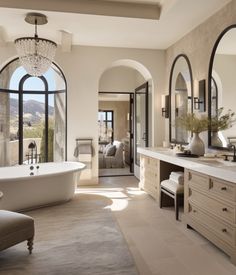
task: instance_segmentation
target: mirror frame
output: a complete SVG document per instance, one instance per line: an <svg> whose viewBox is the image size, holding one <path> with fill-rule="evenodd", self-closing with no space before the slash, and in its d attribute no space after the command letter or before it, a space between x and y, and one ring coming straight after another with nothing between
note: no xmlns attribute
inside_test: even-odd
<svg viewBox="0 0 236 275"><path fill-rule="evenodd" d="M191 113L193 113L193 78L191 64L189 60L189 59L186 54L180 54L176 56L172 64L170 73L169 84L169 107L170 105L169 114L169 141L172 143L185 144L189 144L184 142L179 142L175 140L172 139L171 132L171 116L172 118L171 111L171 100L172 82L173 73L175 66L175 65L179 58L182 57L184 58L187 64L189 70L191 85L190 84L191 90Z"/></svg>
<svg viewBox="0 0 236 275"><path fill-rule="evenodd" d="M210 58L208 74L208 118L211 119L211 85L212 71L213 67L214 59L216 52L218 46L221 40L227 32L234 28L236 28L236 24L232 24L224 29L217 38L212 50ZM210 148L220 150L229 150L225 147L215 146L211 145L211 132L209 128L208 133L208 148Z"/></svg>

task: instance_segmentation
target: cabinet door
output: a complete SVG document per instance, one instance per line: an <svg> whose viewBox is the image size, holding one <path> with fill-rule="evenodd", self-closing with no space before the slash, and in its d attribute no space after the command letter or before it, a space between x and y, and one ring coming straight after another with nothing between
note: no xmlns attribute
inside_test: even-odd
<svg viewBox="0 0 236 275"><path fill-rule="evenodd" d="M140 183L139 187L141 188L149 194L156 199L160 198L159 197L159 163L160 163L158 159L153 159L155 158L148 157L141 155L140 158Z"/></svg>

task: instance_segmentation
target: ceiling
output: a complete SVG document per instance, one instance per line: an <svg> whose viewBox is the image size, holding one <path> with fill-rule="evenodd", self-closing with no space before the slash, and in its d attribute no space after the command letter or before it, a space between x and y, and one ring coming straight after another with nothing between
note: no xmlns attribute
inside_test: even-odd
<svg viewBox="0 0 236 275"><path fill-rule="evenodd" d="M71 35L73 45L85 45L115 47L140 48L149 49L166 49L212 15L231 0L147 0L108 0L114 2L131 2L135 4L141 3L159 6L161 11L159 20L100 15L86 14L70 12L64 12L50 8L45 11L46 8L42 6L42 11L48 18L49 23L45 26L39 26L38 31L40 37L51 39L61 45L61 29ZM40 12L40 5L43 1L37 1L37 7L35 10L29 9L24 9L25 6L16 5L17 8L6 8L7 4L14 1L0 1L0 41L13 41L17 38L23 36L30 36L34 34L34 27L27 24L24 20L25 14L30 11L35 11ZM61 0L65 4L69 0ZM18 4L25 1L18 0ZM53 0L47 0L48 3Z"/></svg>

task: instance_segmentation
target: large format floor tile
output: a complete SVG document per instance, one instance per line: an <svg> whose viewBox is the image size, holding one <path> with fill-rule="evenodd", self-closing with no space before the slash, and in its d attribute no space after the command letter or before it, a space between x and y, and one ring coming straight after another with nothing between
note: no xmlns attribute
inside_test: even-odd
<svg viewBox="0 0 236 275"><path fill-rule="evenodd" d="M180 214L180 221L176 221L173 207L164 208L160 209L157 202L144 192L138 189L138 182L136 177L123 177L100 178L100 187L104 190L103 195L111 199L113 203L109 206L125 237L135 261L140 274L145 275L209 275L213 274L218 275L236 275L236 267L231 264L229 257L205 238L195 231L187 229L184 222L183 211ZM80 192L87 192L86 188ZM106 192L106 187L110 190Z"/></svg>

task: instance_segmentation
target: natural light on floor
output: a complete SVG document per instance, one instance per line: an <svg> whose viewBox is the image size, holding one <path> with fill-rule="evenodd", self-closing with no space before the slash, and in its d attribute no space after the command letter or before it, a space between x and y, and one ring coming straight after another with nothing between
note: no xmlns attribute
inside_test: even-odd
<svg viewBox="0 0 236 275"><path fill-rule="evenodd" d="M105 197L111 200L112 204L105 207L105 209L110 209L113 211L121 211L127 208L129 201L132 197L139 196L146 193L143 191L139 190L139 188L132 187L122 188L96 188L91 187L89 188L77 188L75 193L80 194L84 194L97 195Z"/></svg>

